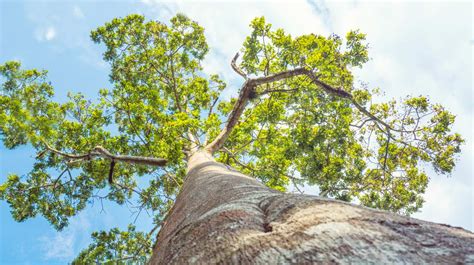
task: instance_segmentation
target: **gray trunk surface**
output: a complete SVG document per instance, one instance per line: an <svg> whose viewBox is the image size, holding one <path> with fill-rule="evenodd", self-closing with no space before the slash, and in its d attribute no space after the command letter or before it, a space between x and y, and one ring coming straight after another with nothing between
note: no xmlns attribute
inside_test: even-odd
<svg viewBox="0 0 474 265"><path fill-rule="evenodd" d="M314 263L333 264L343 263L388 264L399 263L418 264L435 263L439 264L474 263L474 235L467 230L447 225L433 223L316 196L286 194L267 188L257 181L215 161L209 153L199 152L190 157L187 177L176 202L161 229L149 264L310 264Z"/></svg>

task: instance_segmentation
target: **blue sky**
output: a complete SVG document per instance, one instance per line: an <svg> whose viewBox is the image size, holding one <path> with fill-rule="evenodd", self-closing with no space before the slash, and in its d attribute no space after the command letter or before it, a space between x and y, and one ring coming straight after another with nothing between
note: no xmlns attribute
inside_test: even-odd
<svg viewBox="0 0 474 265"><path fill-rule="evenodd" d="M350 29L359 29L368 34L371 60L364 69L356 71L358 78L369 83L370 87L381 87L386 93L386 98L399 97L406 95L429 95L432 101L443 104L459 118L454 128L467 139L456 170L450 177L440 176L428 170L431 180L425 198L426 202L421 212L413 215L418 218L460 226L473 230L473 150L473 115L472 75L473 47L472 21L473 5L468 2L445 3L411 2L327 2L321 1L199 2L163 2L147 0L140 2L122 1L0 1L0 63L9 60L20 60L25 68L46 68L59 100L63 100L68 91L80 91L93 99L100 88L108 87L108 67L101 59L102 48L89 40L89 32L115 17L135 13L143 14L149 18L166 21L177 12L183 12L205 27L211 51L204 64L207 70L221 74L230 85L225 92L227 96L235 94L239 79L229 67L229 62L249 32L248 24L252 18L263 15L277 27L282 27L294 35L313 32L326 35L332 33L343 35ZM127 208L106 204L104 214L98 204L90 207L71 220L71 225L62 232L56 232L41 216L18 224L12 220L6 203L0 201L0 264L63 264L70 260L90 242L90 233L95 230L108 229L116 226L124 228L134 219ZM0 182L4 181L8 173L24 174L29 171L34 155L30 148L23 147L10 151L1 146L0 151ZM145 230L151 227L151 218L142 212L137 221L138 228ZM306 192L317 194L317 187L306 187Z"/></svg>

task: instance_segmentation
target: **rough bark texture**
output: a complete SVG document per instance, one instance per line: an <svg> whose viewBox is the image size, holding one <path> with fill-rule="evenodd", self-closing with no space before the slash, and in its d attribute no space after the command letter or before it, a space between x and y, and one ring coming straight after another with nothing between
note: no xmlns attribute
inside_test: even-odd
<svg viewBox="0 0 474 265"><path fill-rule="evenodd" d="M209 154L201 152L194 155L189 161L188 176L172 210L162 227L150 263L155 264L276 264L347 263L381 264L404 263L416 264L433 263L442 264L465 263L474 263L474 234L463 229L424 221L314 196L285 194L269 189L257 181L213 160Z"/></svg>

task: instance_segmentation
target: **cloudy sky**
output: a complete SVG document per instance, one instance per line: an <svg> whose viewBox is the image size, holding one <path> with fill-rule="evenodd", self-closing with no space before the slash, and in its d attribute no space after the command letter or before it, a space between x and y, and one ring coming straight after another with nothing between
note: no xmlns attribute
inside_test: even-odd
<svg viewBox="0 0 474 265"><path fill-rule="evenodd" d="M472 68L474 43L472 24L473 5L469 2L373 2L346 1L342 2L309 1L275 1L169 2L146 0L140 2L124 1L13 1L0 2L0 63L9 60L20 60L26 67L47 69L52 83L56 88L58 100L63 100L68 91L80 91L92 98L96 96L99 88L108 87L108 67L101 59L102 47L93 44L88 37L90 31L115 17L135 13L144 14L147 18L166 21L177 12L184 13L204 26L211 50L205 62L205 69L221 74L229 84L226 95L234 95L241 80L230 69L229 62L249 32L248 24L252 18L263 15L276 27L280 27L294 35L312 33L327 35L334 33L343 36L349 29L359 29L367 34L371 60L364 68L356 72L359 79L384 90L387 98L398 98L407 95L429 95L432 101L440 103L457 115L456 131L461 133L467 140L455 171L449 176L442 176L428 170L431 180L425 198L426 202L420 213L414 214L417 218L459 226L473 230L473 122ZM16 224L11 218L6 203L0 201L0 264L63 264L71 259L90 242L89 236L92 231L117 226L123 228L134 219L128 210L106 204L104 214L97 205L90 207L74 218L70 226L62 232L55 232L42 217ZM34 155L29 147L22 147L10 152L1 145L0 154L0 182L4 181L8 173L28 173ZM145 230L151 226L150 217L141 214L137 222L139 228ZM306 192L315 193L317 189L308 187Z"/></svg>

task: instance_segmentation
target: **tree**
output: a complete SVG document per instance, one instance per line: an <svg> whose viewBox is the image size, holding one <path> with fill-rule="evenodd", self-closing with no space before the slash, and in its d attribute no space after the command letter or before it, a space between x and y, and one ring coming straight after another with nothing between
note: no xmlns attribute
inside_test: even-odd
<svg viewBox="0 0 474 265"><path fill-rule="evenodd" d="M53 87L47 80L46 71L22 69L19 62L11 61L0 66L3 81L0 99L0 131L6 148L29 144L38 151L32 171L25 176L10 175L0 187L0 197L8 202L14 219L20 221L41 214L57 229L65 228L69 219L95 200L111 200L123 205L134 199L139 206L154 213L156 227L148 233L139 232L131 225L126 232L115 229L92 234L93 243L76 258L75 263L103 262L107 263L144 262L152 252L151 263L228 262L312 262L359 261L380 259L384 261L461 262L473 259L473 235L465 230L421 221L404 216L417 211L423 204L422 197L429 179L420 167L429 163L441 174L451 173L463 138L450 130L455 117L438 104L433 104L425 97L408 97L398 102L376 103L371 100L378 90L370 90L363 84L357 88L351 70L368 62L368 49L364 34L357 31L347 33L345 40L336 35L325 37L313 34L292 37L281 29L273 30L263 17L250 22L252 31L243 44L241 62L237 53L230 64L244 80L238 96L226 101L220 97L226 85L218 76L204 73L201 63L208 51L203 27L179 13L166 24L135 15L114 19L91 33L92 40L105 46L104 59L111 64L110 78L113 88L101 90L98 100L92 101L79 94L70 94L68 102L53 102ZM281 193L291 184L297 188L302 184L319 185L321 192L320 197ZM352 205L351 201L394 213ZM157 239L152 251L152 239L157 232ZM107 195L97 195L99 190L105 191Z"/></svg>

